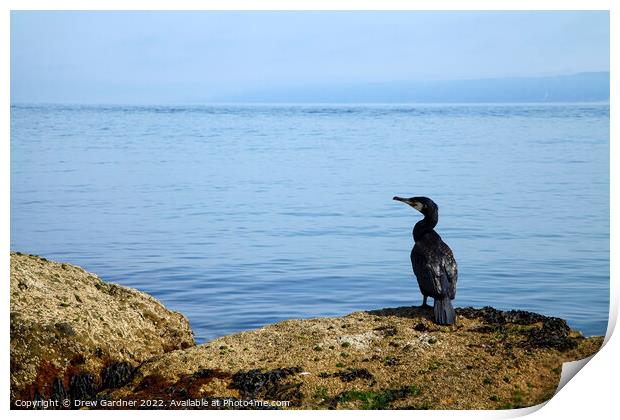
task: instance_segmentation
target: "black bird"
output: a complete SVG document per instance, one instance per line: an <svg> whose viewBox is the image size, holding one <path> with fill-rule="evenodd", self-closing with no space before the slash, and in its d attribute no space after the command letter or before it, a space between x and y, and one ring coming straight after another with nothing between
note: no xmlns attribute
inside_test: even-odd
<svg viewBox="0 0 620 420"><path fill-rule="evenodd" d="M434 319L437 324L450 325L454 323L456 315L451 302L455 297L458 273L456 261L450 248L443 241L434 229L438 222L438 206L428 197L417 197L407 198L395 197L392 199L406 203L423 214L424 218L416 223L413 230L414 246L411 252L411 260L413 269L423 296L423 307L428 307L427 302L428 295L434 299Z"/></svg>

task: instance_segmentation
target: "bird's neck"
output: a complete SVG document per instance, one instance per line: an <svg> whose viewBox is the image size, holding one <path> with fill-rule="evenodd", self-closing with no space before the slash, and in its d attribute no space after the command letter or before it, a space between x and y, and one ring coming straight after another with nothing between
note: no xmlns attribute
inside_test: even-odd
<svg viewBox="0 0 620 420"><path fill-rule="evenodd" d="M413 230L414 241L416 242L422 238L426 233L433 231L434 227L438 224L438 217L437 213L433 213L429 214L425 214L425 218L416 223Z"/></svg>

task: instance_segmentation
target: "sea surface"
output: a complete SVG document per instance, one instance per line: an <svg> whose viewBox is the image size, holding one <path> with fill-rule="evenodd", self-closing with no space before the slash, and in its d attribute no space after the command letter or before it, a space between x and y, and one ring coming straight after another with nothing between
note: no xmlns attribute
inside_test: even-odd
<svg viewBox="0 0 620 420"><path fill-rule="evenodd" d="M209 106L99 106L15 105L11 107L11 249L79 265L105 280L147 291L171 308L187 315L199 342L286 319L343 315L354 311L421 304L421 296L411 268L412 227L421 217L415 210L391 199L394 195L431 197L440 206L438 232L452 248L460 267L455 305L528 310L563 318L586 335L605 334L609 305L609 105L605 104L461 104L457 105L251 105Z"/></svg>

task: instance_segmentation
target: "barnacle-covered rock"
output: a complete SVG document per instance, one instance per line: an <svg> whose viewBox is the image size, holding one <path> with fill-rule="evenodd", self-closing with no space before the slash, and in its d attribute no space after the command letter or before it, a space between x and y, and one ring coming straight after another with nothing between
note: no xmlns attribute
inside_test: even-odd
<svg viewBox="0 0 620 420"><path fill-rule="evenodd" d="M155 298L133 289L102 281L97 276L71 264L54 262L35 256L11 252L10 279L10 319L11 401L43 399L91 399L102 387L119 386L128 381L135 367L146 359L173 350L187 348L195 344L188 321L182 314L168 310Z"/></svg>

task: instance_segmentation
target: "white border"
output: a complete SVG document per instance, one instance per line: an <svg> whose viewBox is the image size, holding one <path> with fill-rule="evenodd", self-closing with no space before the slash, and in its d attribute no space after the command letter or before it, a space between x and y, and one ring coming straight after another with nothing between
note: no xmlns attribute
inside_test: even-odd
<svg viewBox="0 0 620 420"><path fill-rule="evenodd" d="M7 0L8 8L16 10L146 10L610 10L613 0L592 0L588 1L578 0L523 0L519 1L511 0L472 0L465 2L458 0L437 0L431 1L407 0L317 0L313 1L305 0L234 0L222 1L178 0L172 1L160 0L146 1L126 0L91 0L87 2L76 0L68 0L56 1L51 6L49 1L41 0Z"/></svg>
<svg viewBox="0 0 620 420"><path fill-rule="evenodd" d="M53 2L38 0L5 0L2 4L3 13L0 22L1 34L0 51L5 60L0 72L6 97L2 100L0 121L2 137L0 159L2 194L5 200L1 209L0 228L5 239L0 250L0 268L3 274L2 302L5 306L2 316L5 333L2 350L2 378L5 384L0 403L6 411L9 406L9 357L8 292L9 254L10 144L9 140L10 130L10 81L10 10L137 10L141 9L154 10L336 10L610 10L611 116L610 166L611 170L611 259L611 298L610 319L605 347L591 360L585 368L542 408L504 411L444 411L422 412L363 412L364 416L390 415L418 418L503 418L519 416L532 412L531 419L587 417L609 418L609 414L616 411L618 368L619 364L616 357L620 345L617 338L610 335L615 326L618 310L617 264L613 260L618 256L615 217L618 211L617 177L618 151L617 145L619 113L616 107L620 85L618 70L620 2L612 0L592 0L588 1L568 0L470 0L466 2L462 0L411 1L395 0L370 1L332 0L296 1L274 0L253 1L247 0L212 1L184 0L169 1L93 0L89 1L67 0ZM147 416L157 418L179 416L199 418L232 416L249 418L278 416L307 418L317 415L311 411L279 412L174 412L132 412L113 412L119 416ZM43 416L62 417L82 416L82 412L24 412L12 411L11 416L20 417ZM360 411L331 411L318 414L327 417L360 416ZM109 418L111 412L96 411L87 413L92 418Z"/></svg>

